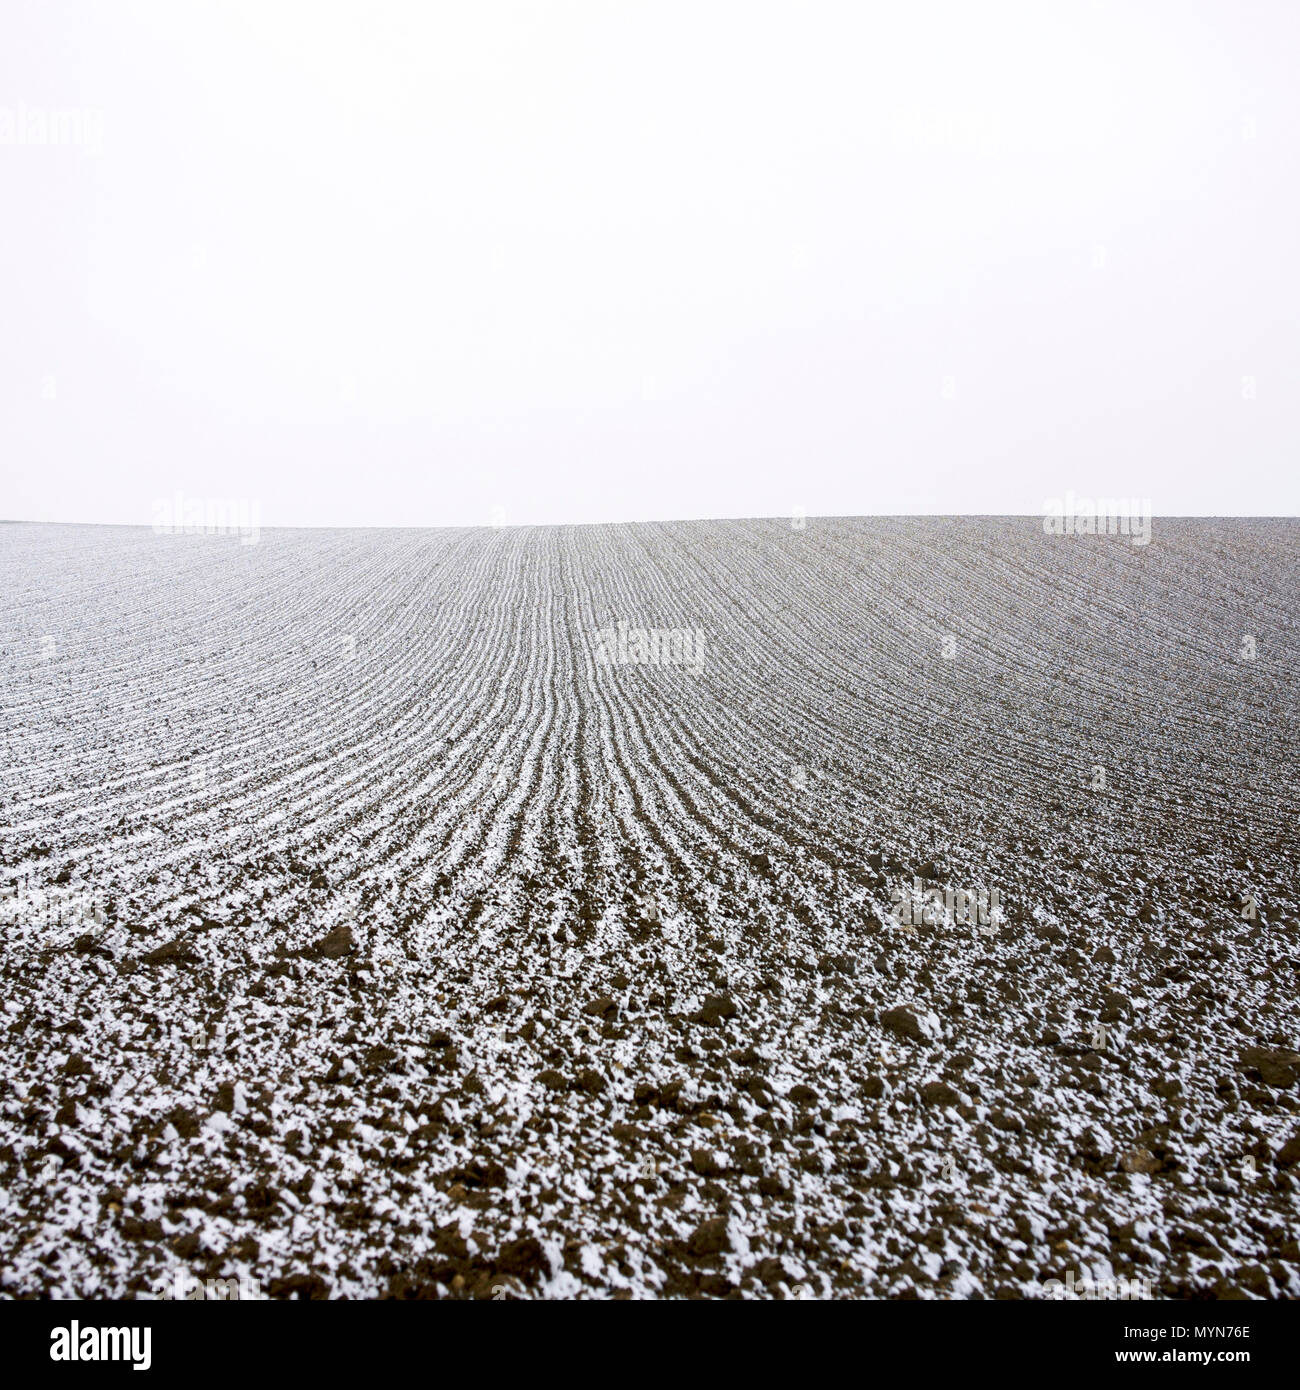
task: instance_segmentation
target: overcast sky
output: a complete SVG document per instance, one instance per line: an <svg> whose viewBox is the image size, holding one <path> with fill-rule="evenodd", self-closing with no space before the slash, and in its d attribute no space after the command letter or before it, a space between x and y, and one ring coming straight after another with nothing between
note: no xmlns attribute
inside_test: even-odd
<svg viewBox="0 0 1300 1390"><path fill-rule="evenodd" d="M0 62L0 517L147 523L160 496L255 499L266 525L432 525L880 512L1034 512L1065 492L1149 498L1158 513L1296 513L1300 331L1300 82L1300 6L1280 0L1148 3L535 3L6 3Z"/></svg>

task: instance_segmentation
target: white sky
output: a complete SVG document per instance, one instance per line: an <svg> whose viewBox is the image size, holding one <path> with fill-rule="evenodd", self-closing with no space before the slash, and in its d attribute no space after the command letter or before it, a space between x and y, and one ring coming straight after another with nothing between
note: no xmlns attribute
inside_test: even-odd
<svg viewBox="0 0 1300 1390"><path fill-rule="evenodd" d="M1300 6L1280 0L1156 3L535 3L6 3L0 78L0 517L147 523L160 496L256 499L265 525L464 524L882 512L1039 512L1049 496L1146 496L1158 513L1300 513L1297 412L1300 383L1300 82ZM100 141L37 145L32 121L53 107L103 113Z"/></svg>

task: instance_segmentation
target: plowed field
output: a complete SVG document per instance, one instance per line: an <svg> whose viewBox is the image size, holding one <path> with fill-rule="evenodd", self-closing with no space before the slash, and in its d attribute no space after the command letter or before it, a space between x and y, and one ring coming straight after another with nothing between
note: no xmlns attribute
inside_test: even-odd
<svg viewBox="0 0 1300 1390"><path fill-rule="evenodd" d="M1300 650L1300 522L1156 519L1147 547L1118 536L1046 536L1037 518L817 518L560 528L263 532L260 541L101 526L0 527L3 940L0 1286L7 1295L151 1296L176 1274L244 1276L273 1297L1033 1297L1065 1275L1148 1279L1155 1297L1300 1296L1300 888L1297 883Z"/></svg>

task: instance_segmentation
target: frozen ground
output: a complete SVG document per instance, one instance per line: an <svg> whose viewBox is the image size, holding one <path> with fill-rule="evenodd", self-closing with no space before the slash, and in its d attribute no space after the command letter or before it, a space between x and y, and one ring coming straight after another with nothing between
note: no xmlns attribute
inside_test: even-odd
<svg viewBox="0 0 1300 1390"><path fill-rule="evenodd" d="M263 532L260 542L93 527L0 526L2 666L0 1288L7 1296L149 1296L180 1269L204 1278L243 1274L270 1296L1027 1297L1053 1277L1142 1277L1159 1297L1300 1296L1300 1015L1296 878L1300 523L1159 520L1147 548L1120 537L1046 537L1037 519L921 519L728 522L517 530ZM890 905L928 888L998 892L990 922L894 921ZM620 664L596 633L619 624L676 629L676 664Z"/></svg>

